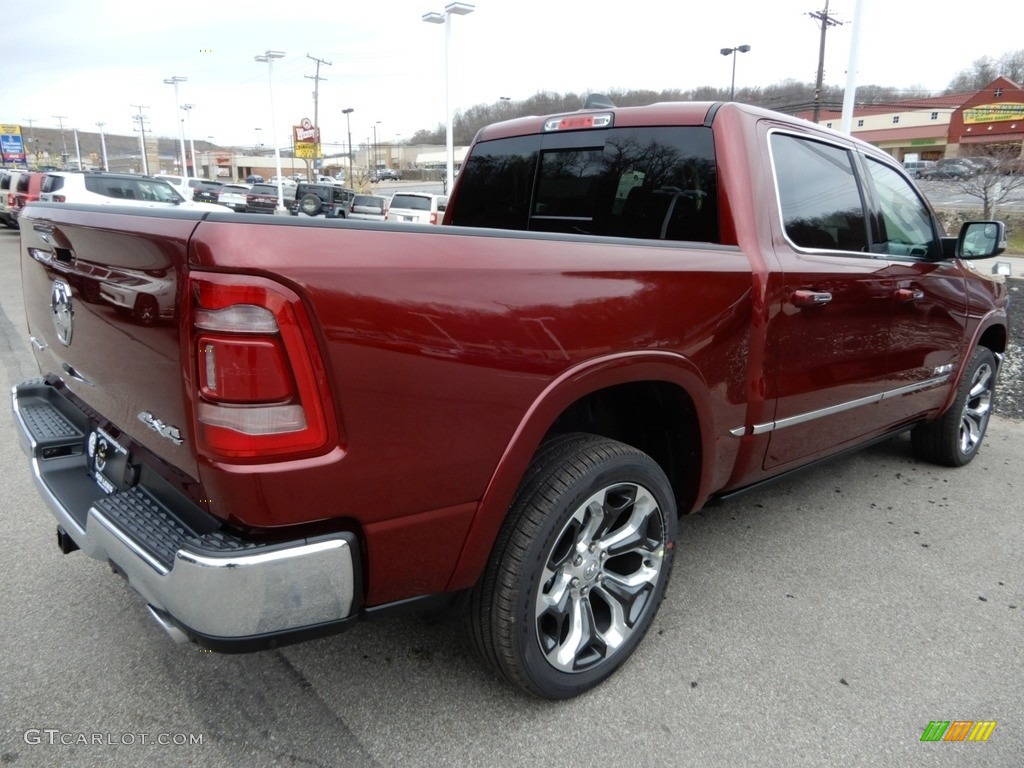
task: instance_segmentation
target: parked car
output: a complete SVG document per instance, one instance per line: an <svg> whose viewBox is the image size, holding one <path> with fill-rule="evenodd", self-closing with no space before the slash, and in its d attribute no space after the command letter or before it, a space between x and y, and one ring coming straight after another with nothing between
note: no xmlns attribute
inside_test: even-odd
<svg viewBox="0 0 1024 768"><path fill-rule="evenodd" d="M448 196L417 192L400 192L392 196L387 214L387 221L393 221L432 224L441 224L448 200Z"/></svg>
<svg viewBox="0 0 1024 768"><path fill-rule="evenodd" d="M278 206L278 188L276 184L264 183L251 185L246 197L246 211L252 213L273 213ZM284 208L289 209L294 203L295 188L287 185L282 185Z"/></svg>
<svg viewBox="0 0 1024 768"><path fill-rule="evenodd" d="M20 169L5 169L0 176L0 219L6 227L17 229L18 225L14 210L16 189L19 176L28 171Z"/></svg>
<svg viewBox="0 0 1024 768"><path fill-rule="evenodd" d="M995 171L999 168L1000 162L998 158L986 156L972 156L970 157L960 158L961 161L974 169L976 173L987 173Z"/></svg>
<svg viewBox="0 0 1024 768"><path fill-rule="evenodd" d="M389 207L389 202L388 198L382 196L360 195L355 195L352 201L349 218L356 220L366 220L385 221L387 212Z"/></svg>
<svg viewBox="0 0 1024 768"><path fill-rule="evenodd" d="M290 187L294 188L297 184L297 182L291 178L282 176L280 177L276 176L272 176L266 183L277 186L279 179L282 186Z"/></svg>
<svg viewBox="0 0 1024 768"><path fill-rule="evenodd" d="M294 202L290 208L292 215L304 214L308 216L314 216L323 215L328 218L344 218L348 216L350 206L355 195L355 191L331 184L319 184L300 182L294 190Z"/></svg>
<svg viewBox="0 0 1024 768"><path fill-rule="evenodd" d="M396 169L378 169L371 171L370 176L371 182L377 182L387 180L401 180L402 176L401 171Z"/></svg>
<svg viewBox="0 0 1024 768"><path fill-rule="evenodd" d="M935 161L923 160L925 161L904 161L903 166L907 173L914 178L919 179L923 177L926 172L936 166Z"/></svg>
<svg viewBox="0 0 1024 768"><path fill-rule="evenodd" d="M132 174L125 174L88 171L84 172L54 172L46 173L41 183L40 200L45 202L78 203L156 208L179 208L195 210L223 211L220 205L186 199L171 185L162 179Z"/></svg>
<svg viewBox="0 0 1024 768"><path fill-rule="evenodd" d="M45 174L38 171L31 171L19 175L15 189L13 206L10 211L10 215L17 219L21 211L27 203L39 200L41 183Z"/></svg>
<svg viewBox="0 0 1024 768"><path fill-rule="evenodd" d="M251 174L246 177L246 183L250 185L258 183L264 183L264 178L260 175Z"/></svg>
<svg viewBox="0 0 1024 768"><path fill-rule="evenodd" d="M219 189L217 202L221 205L232 209L237 212L246 212L246 200L250 187L248 184L225 184Z"/></svg>
<svg viewBox="0 0 1024 768"><path fill-rule="evenodd" d="M196 183L193 187L192 199L199 202L218 203L220 189L224 186L223 182L200 179L195 179ZM194 181L190 178L190 182Z"/></svg>
<svg viewBox="0 0 1024 768"><path fill-rule="evenodd" d="M938 161L935 167L929 169L922 174L922 178L936 180L958 180L971 178L975 173L975 169L966 163L956 162L948 162Z"/></svg>

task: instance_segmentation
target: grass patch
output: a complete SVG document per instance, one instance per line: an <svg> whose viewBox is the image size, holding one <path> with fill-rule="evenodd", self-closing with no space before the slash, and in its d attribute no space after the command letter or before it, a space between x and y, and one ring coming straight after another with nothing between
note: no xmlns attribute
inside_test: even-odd
<svg viewBox="0 0 1024 768"><path fill-rule="evenodd" d="M1008 241L1007 252L1014 253L1024 254L1024 231L1017 230L1008 233Z"/></svg>

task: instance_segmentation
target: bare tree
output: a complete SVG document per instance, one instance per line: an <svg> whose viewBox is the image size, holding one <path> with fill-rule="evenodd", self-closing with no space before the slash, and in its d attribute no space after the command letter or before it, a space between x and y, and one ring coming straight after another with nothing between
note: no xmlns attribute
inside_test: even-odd
<svg viewBox="0 0 1024 768"><path fill-rule="evenodd" d="M1019 50L1006 52L997 59L993 59L988 56L984 56L974 61L970 68L963 70L956 75L947 87L946 93L956 93L980 90L1000 76L1005 77L1014 82L1021 84L1024 79L1024 48Z"/></svg>
<svg viewBox="0 0 1024 768"><path fill-rule="evenodd" d="M992 148L977 156L969 159L975 170L974 176L957 181L956 185L963 193L980 200L983 211L982 218L987 220L993 217L999 205L1011 198L1017 190L1024 189L1024 169L1016 149L1003 146Z"/></svg>

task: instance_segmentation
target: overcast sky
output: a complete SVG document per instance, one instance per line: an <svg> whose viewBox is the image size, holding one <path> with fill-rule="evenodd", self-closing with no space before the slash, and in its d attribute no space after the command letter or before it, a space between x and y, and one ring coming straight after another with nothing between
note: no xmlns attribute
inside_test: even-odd
<svg viewBox="0 0 1024 768"><path fill-rule="evenodd" d="M164 136L177 136L174 88L162 81L175 75L189 79L178 86L180 104L191 103L191 136L227 145L271 144L268 67L253 58L269 49L287 52L273 67L273 88L278 140L288 144L290 125L313 115L315 62L308 55L331 62L320 67L319 119L325 143L346 142L344 108L350 107L353 143L371 139L375 125L379 141L401 139L444 122L444 26L423 23L423 13L444 10L445 0L331 0L309 3L254 0L238 3L185 0L158 4L149 0L49 0L41 5L14 4L4 13L3 74L0 122L56 127L62 114L65 128L93 129L102 120L108 133L132 134L134 105L144 105L148 129ZM582 93L612 89L688 89L703 85L729 86L732 61L718 50L748 43L752 51L736 56L736 87L767 86L787 79L814 82L819 44L818 23L807 14L824 9L824 0L737 0L716 3L658 0L477 0L473 14L453 17L450 55L453 110L508 97L519 101L541 90ZM858 83L941 91L957 73L985 54L994 58L1024 47L1024 14L1020 0L983 0L956 9L954 21L939 5L898 0L863 0ZM830 0L830 13L846 23L829 30L825 64L826 83L845 84L856 0Z"/></svg>

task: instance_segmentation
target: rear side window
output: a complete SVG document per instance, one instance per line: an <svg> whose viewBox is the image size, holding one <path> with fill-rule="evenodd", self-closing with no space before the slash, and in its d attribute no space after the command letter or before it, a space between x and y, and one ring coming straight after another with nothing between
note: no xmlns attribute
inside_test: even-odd
<svg viewBox="0 0 1024 768"><path fill-rule="evenodd" d="M41 188L42 193L50 193L58 191L64 187L64 176L48 175L44 177Z"/></svg>
<svg viewBox="0 0 1024 768"><path fill-rule="evenodd" d="M797 248L850 251L865 251L867 246L867 221L851 153L843 148L811 139L776 133L771 136L771 147L785 235Z"/></svg>
<svg viewBox="0 0 1024 768"><path fill-rule="evenodd" d="M29 186L30 174L22 174L18 179L16 189L17 192L21 192L24 193L29 191Z"/></svg>
<svg viewBox="0 0 1024 768"><path fill-rule="evenodd" d="M478 144L460 174L459 200L451 224L491 227L682 241L719 242L716 164L711 129L696 126L625 128L515 138Z"/></svg>
<svg viewBox="0 0 1024 768"><path fill-rule="evenodd" d="M85 175L85 186L88 191L114 199L125 200L134 200L139 199L134 179L100 176L93 176Z"/></svg>

